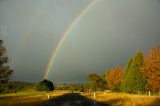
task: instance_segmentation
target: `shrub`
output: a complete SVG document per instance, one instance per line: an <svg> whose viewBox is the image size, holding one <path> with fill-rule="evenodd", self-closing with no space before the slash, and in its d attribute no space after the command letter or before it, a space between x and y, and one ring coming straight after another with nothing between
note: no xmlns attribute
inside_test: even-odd
<svg viewBox="0 0 160 106"><path fill-rule="evenodd" d="M36 87L36 90L39 91L48 91L46 92L50 91L53 91L54 90L54 86L52 82L48 80L44 79L44 80L38 83Z"/></svg>

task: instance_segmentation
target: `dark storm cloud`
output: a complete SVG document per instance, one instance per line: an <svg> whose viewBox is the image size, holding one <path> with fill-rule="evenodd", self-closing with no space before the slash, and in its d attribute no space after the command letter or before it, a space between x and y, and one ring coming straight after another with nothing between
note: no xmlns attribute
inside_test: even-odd
<svg viewBox="0 0 160 106"><path fill-rule="evenodd" d="M158 0L151 1L149 0L118 0L112 1L114 0L99 0L92 8L78 23L72 31L72 32L65 41L62 46L56 59L56 63L53 66L51 73L50 78L58 81L64 79L63 81L73 81L73 79L78 82L80 79L85 80L88 73L103 73L111 68L116 65L120 65L124 67L130 57L132 57L137 50L141 50L144 53L151 47L156 45L160 43L160 5ZM68 73L70 74L63 74Z"/></svg>
<svg viewBox="0 0 160 106"><path fill-rule="evenodd" d="M124 66L128 60L128 58L134 55L137 50L141 50L142 52L146 52L149 48L159 43L160 43L160 1L158 0L97 0L96 4L84 15L74 27L69 35L65 40L62 45L57 55L49 76L49 79L58 82L83 82L87 74L92 73L102 73L107 70L118 64ZM51 53L53 49L58 42L60 36L67 27L82 10L91 0L44 0L0 0L0 36L4 41L7 48L8 54L11 58L10 63L14 69L14 80L31 81L38 81L41 77L42 74L48 62Z"/></svg>
<svg viewBox="0 0 160 106"><path fill-rule="evenodd" d="M91 0L83 0L79 1L71 0L68 1L64 0L28 0L1 0L0 5L0 39L3 39L7 49L9 55L11 59L10 63L13 69L15 70L13 79L16 80L31 81L35 81L39 80L42 76L45 68L48 63L52 50L59 39L61 35L68 25L79 13Z"/></svg>

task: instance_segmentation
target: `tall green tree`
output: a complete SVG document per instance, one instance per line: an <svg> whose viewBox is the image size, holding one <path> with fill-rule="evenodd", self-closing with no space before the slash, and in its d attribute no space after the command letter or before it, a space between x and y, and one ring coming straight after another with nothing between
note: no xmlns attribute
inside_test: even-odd
<svg viewBox="0 0 160 106"><path fill-rule="evenodd" d="M2 84L7 82L10 78L13 72L13 69L12 71L8 65L7 66L8 61L8 57L7 54L6 49L3 45L3 41L1 39L0 42L0 86L3 86L2 85ZM3 87L0 87L1 88Z"/></svg>
<svg viewBox="0 0 160 106"><path fill-rule="evenodd" d="M131 66L133 63L133 58L130 58L125 68L124 73L121 80L121 91L126 92L128 90L129 92L130 86L126 86L129 85L127 84L131 82L127 81L128 79L129 74L130 76L130 70Z"/></svg>
<svg viewBox="0 0 160 106"><path fill-rule="evenodd" d="M121 91L129 93L137 93L139 91L145 91L146 87L146 82L144 78L142 76L140 72L140 68L142 67L143 63L143 58L142 53L138 51L138 53L137 51L134 58L129 60L127 65L126 66L124 74L122 77L121 87Z"/></svg>

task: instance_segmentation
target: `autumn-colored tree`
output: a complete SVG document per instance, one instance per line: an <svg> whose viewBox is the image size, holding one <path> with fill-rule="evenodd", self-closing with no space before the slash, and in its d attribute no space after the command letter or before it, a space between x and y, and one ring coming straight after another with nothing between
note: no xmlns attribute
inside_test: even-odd
<svg viewBox="0 0 160 106"><path fill-rule="evenodd" d="M160 45L157 46L152 48L151 48L148 53L144 56L144 63L142 69L141 67L141 72L143 76L147 81L149 90L157 91L160 90Z"/></svg>
<svg viewBox="0 0 160 106"><path fill-rule="evenodd" d="M123 74L123 70L120 66L116 66L114 67L110 70L106 72L105 77L106 80L109 88L110 89L114 91L119 91L120 89L121 78Z"/></svg>
<svg viewBox="0 0 160 106"><path fill-rule="evenodd" d="M139 91L145 91L146 87L146 82L144 78L143 78L141 73L140 72L140 68L142 67L143 63L143 57L141 53L142 52L138 52L134 55L136 56L132 59L130 59L126 66L124 73L124 75L122 77L121 87L121 91L129 93L137 93Z"/></svg>

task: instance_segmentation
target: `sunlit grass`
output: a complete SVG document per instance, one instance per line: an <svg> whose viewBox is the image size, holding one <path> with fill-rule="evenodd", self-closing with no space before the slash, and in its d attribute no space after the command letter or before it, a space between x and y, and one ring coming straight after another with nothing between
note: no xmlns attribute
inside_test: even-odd
<svg viewBox="0 0 160 106"><path fill-rule="evenodd" d="M46 92L30 91L24 91L22 92L15 93L5 94L1 94L0 97L0 106L2 105L3 106L13 106L18 105L22 106L20 105L25 106L23 105L29 106L27 105L33 106L38 104L44 101L48 100L48 96ZM51 92L48 92L49 96L50 94L50 99L64 94L70 92L68 91L55 91Z"/></svg>
<svg viewBox="0 0 160 106"><path fill-rule="evenodd" d="M99 102L102 102L111 106L160 106L160 96L156 96L138 95L125 94L119 93L113 93L101 92L97 92L96 94L96 98L94 98L93 93L80 93L81 95L95 100ZM48 100L47 93L45 92L29 91L26 91L22 92L6 94L0 94L0 106L11 106L15 105L20 106L33 106L38 104L44 101L46 101ZM69 91L52 91L54 92L49 92L50 98L51 99L56 97L67 93L72 93ZM78 93L77 91L76 93Z"/></svg>
<svg viewBox="0 0 160 106"><path fill-rule="evenodd" d="M98 92L100 93L96 93L96 98L94 98L93 94L84 94L84 95L97 101L105 103L111 106L160 106L160 96L152 96L140 95L126 94L118 93L114 93Z"/></svg>

